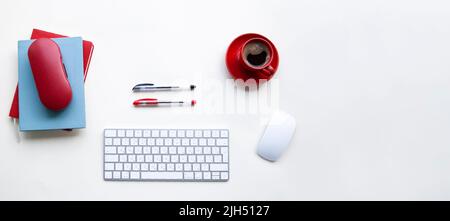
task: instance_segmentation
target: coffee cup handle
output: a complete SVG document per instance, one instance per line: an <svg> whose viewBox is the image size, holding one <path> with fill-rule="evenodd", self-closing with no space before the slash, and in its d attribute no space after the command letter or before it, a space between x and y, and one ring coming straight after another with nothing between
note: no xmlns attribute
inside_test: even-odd
<svg viewBox="0 0 450 221"><path fill-rule="evenodd" d="M273 75L275 71L273 67L271 66L267 66L266 68L262 69L263 74L267 77L269 77Z"/></svg>

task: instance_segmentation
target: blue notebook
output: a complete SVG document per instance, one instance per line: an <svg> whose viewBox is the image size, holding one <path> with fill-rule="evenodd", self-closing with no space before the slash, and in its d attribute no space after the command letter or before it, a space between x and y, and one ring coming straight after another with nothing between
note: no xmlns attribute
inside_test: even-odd
<svg viewBox="0 0 450 221"><path fill-rule="evenodd" d="M83 71L83 55L82 40L79 36L74 38L54 38L53 40L59 45L66 70L72 91L72 98L71 102L64 110L56 112L48 109L41 103L35 84L28 57L28 48L34 40L24 40L18 42L19 99L19 110L20 114L19 127L21 131L49 130L62 129L72 129L83 128L86 126L85 113L84 78Z"/></svg>

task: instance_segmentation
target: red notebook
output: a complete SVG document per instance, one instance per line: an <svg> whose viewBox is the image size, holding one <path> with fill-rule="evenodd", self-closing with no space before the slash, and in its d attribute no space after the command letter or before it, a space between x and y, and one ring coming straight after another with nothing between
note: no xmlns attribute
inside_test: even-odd
<svg viewBox="0 0 450 221"><path fill-rule="evenodd" d="M84 79L85 81L87 75L90 62L93 51L94 46L92 42L84 40L83 41L83 57ZM37 29L33 29L31 37L31 39L46 38L53 38L68 37L66 36L57 34ZM18 87L16 87L16 88L12 104L10 110L9 116L13 118L19 118L19 110L18 91Z"/></svg>

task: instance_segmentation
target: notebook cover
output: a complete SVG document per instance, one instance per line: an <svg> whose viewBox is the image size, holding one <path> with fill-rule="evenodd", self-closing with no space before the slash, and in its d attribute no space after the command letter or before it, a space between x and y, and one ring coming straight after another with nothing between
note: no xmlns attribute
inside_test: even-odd
<svg viewBox="0 0 450 221"><path fill-rule="evenodd" d="M34 40L29 40L19 41L18 46L19 93L19 106L20 116L19 127L21 131L47 130L73 128L83 128L86 126L85 115L84 77L83 66L83 53L82 40L79 36L74 38L56 38L52 39L59 45L61 51L63 63L65 64L66 71L72 90L72 99L70 103L64 110L56 112L48 109L41 103L35 84L28 57L28 48Z"/></svg>
<svg viewBox="0 0 450 221"><path fill-rule="evenodd" d="M84 79L85 81L87 75L90 62L94 47L93 43L89 41L83 40L83 61L84 75ZM53 38L68 37L66 36L45 31L37 29L33 29L31 37L31 39L46 38ZM17 85L15 92L12 104L10 110L9 116L13 118L19 118L19 112L18 91L18 87Z"/></svg>

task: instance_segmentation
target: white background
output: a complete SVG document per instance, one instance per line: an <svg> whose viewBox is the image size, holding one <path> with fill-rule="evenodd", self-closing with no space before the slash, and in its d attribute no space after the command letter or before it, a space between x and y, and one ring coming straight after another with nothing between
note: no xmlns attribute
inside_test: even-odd
<svg viewBox="0 0 450 221"><path fill-rule="evenodd" d="M450 200L450 3L446 1L387 0L383 1L344 0L284 1L129 1L80 1L41 0L37 1L10 0L0 2L0 102L0 199L5 200ZM230 42L239 35L248 32L260 33L271 39L279 50L281 61L277 77L280 83L279 107L297 118L297 129L289 149L277 163L266 162L255 154L257 142L264 128L262 116L247 114L197 114L187 107L177 114L161 109L134 109L130 103L141 96L132 94L129 89L137 83L146 82L160 83L183 79L190 83L194 78L223 80L230 78L224 64L225 51ZM87 128L73 133L64 132L23 134L17 135L16 128L7 116L17 79L17 40L29 38L33 27L73 36L81 36L94 42L95 48L86 85ZM231 131L231 180L226 183L105 182L102 178L102 130L107 127L228 127ZM215 92L213 87L193 95L186 93L167 93L156 95L165 98L199 96ZM199 105L196 110L207 109L207 105ZM207 81L198 87L208 88Z"/></svg>

